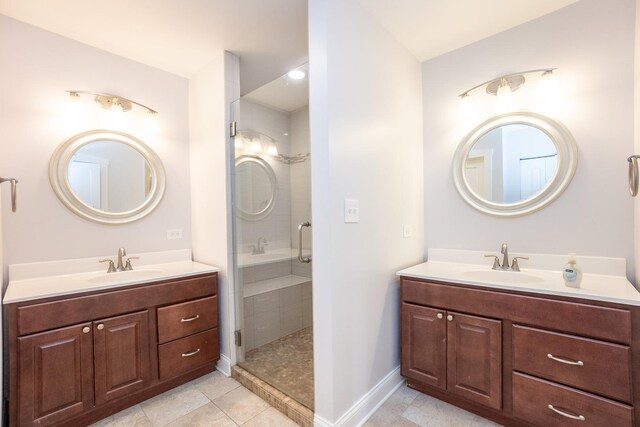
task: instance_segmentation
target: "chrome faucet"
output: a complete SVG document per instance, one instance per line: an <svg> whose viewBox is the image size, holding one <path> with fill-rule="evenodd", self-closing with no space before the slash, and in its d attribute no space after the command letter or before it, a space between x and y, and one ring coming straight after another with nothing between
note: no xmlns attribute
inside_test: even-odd
<svg viewBox="0 0 640 427"><path fill-rule="evenodd" d="M108 262L108 268L107 273L120 272L125 271L129 271L133 270L131 262L132 259L139 259L139 257L130 257L126 259L123 266L123 259L126 255L126 251L124 247L119 247L117 255L117 266L115 265L113 260L109 259L99 260L100 263Z"/></svg>
<svg viewBox="0 0 640 427"><path fill-rule="evenodd" d="M124 271L123 258L125 255L126 257L126 251L124 247L120 247L118 250L117 259L117 264L116 271ZM503 250L504 248L507 245L503 245Z"/></svg>
<svg viewBox="0 0 640 427"><path fill-rule="evenodd" d="M257 243L257 245L252 245L252 255L263 254L265 253L265 249L264 246L268 244L267 240L263 237L259 237Z"/></svg>
<svg viewBox="0 0 640 427"><path fill-rule="evenodd" d="M528 257L514 257L510 265L509 266L508 247L507 243L503 243L501 247L501 253L503 257L502 265L500 264L499 257L495 255L487 254L483 255L486 257L493 257L494 259L492 269L495 270L510 271L514 271L519 272L520 268L518 262L519 258L520 259L528 260Z"/></svg>
<svg viewBox="0 0 640 427"><path fill-rule="evenodd" d="M509 266L508 250L508 246L507 243L503 243L501 247L501 253L503 256L502 266L504 270L504 268Z"/></svg>

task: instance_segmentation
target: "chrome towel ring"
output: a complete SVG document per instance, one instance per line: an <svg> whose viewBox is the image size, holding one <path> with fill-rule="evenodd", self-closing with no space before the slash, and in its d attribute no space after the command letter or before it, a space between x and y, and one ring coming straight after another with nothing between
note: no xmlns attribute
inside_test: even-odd
<svg viewBox="0 0 640 427"><path fill-rule="evenodd" d="M12 212L16 213L17 205L17 186L18 180L14 178L4 178L0 177L0 184L1 184L5 182L10 182L11 184L11 196Z"/></svg>
<svg viewBox="0 0 640 427"><path fill-rule="evenodd" d="M628 163L628 176L629 192L632 197L635 197L638 193L639 183L638 159L640 156L636 155L632 155L627 159Z"/></svg>

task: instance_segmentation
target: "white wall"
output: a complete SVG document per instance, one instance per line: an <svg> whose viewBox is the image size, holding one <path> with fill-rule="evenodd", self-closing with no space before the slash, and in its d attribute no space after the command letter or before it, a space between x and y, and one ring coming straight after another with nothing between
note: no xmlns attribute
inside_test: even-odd
<svg viewBox="0 0 640 427"><path fill-rule="evenodd" d="M9 213L10 205L4 204L4 264L71 258L77 258L116 254L117 247L124 246L130 253L191 248L190 229L188 83L186 79L88 46L0 15L0 85L1 173L18 178L19 208L16 214ZM157 153L164 164L167 176L167 186L164 198L156 210L143 219L128 225L109 226L92 223L73 214L55 196L48 182L48 161L55 148L66 139L80 132L98 128L106 128L126 132L138 137ZM88 97L83 98L73 111L68 111L70 97L64 92L71 89L108 92L128 97L158 110L159 131L153 132L147 128L144 110L134 109L116 119L112 113L101 108ZM166 229L182 228L184 237L180 240L166 240Z"/></svg>
<svg viewBox="0 0 640 427"><path fill-rule="evenodd" d="M634 154L640 155L640 0L635 0L635 51L634 96ZM636 270L635 274L637 287L637 282L640 277L640 195L634 199L634 224L635 228L634 232L635 260L635 266Z"/></svg>
<svg viewBox="0 0 640 427"><path fill-rule="evenodd" d="M633 84L634 0L619 0L614 3L598 0L583 0L561 10L429 61L423 62L424 122L425 248L429 247L497 251L501 242L508 242L513 251L539 253L568 253L622 257L628 260L628 276L633 279L633 203L627 192L627 172L625 159L633 149ZM550 116L565 124L575 137L579 152L578 168L570 186L560 198L543 210L521 218L511 219L494 218L476 211L464 203L454 188L451 172L451 163L456 146L470 130L494 113L485 104L472 120L459 117L457 95L481 82L507 73L541 67L558 67L559 93L555 99L542 103L534 96L535 85L527 84L514 94L515 108L533 110ZM479 89L471 95L476 99L491 99Z"/></svg>
<svg viewBox="0 0 640 427"><path fill-rule="evenodd" d="M233 153L228 153L228 141L229 105L231 101L239 96L238 58L227 52L221 51L213 61L189 80L189 96L191 199L192 240L194 260L218 266L222 269L219 275L219 293L221 348L222 357L218 367L229 374L229 364L235 363L235 347L232 342L233 315L235 316L232 261L233 239L229 232L231 217L227 198L230 180L228 164L233 158Z"/></svg>
<svg viewBox="0 0 640 427"><path fill-rule="evenodd" d="M399 384L399 285L394 272L423 260L423 222L421 90L420 64L354 0L311 0L309 4L311 149L312 155L313 274L315 394L316 422L322 425L356 425L391 387ZM360 199L360 223L344 224L344 198ZM388 375L391 380L360 405L353 406ZM403 239L403 224L413 225L413 238Z"/></svg>

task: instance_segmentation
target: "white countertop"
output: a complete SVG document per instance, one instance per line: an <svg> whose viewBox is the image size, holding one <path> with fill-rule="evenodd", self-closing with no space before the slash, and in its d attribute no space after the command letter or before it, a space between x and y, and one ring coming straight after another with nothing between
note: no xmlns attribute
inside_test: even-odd
<svg viewBox="0 0 640 427"><path fill-rule="evenodd" d="M121 272L105 273L106 264L97 264L97 260L105 257L13 265L9 269L9 283L3 299L3 304L7 304L19 302L100 290L115 289L121 287L158 281L192 276L220 271L219 268L191 261L191 250L180 250L163 252L142 254L134 254L141 259L132 261L134 265L134 270ZM115 257L106 257L111 259Z"/></svg>
<svg viewBox="0 0 640 427"><path fill-rule="evenodd" d="M443 281L457 284L516 291L529 292L539 294L589 299L599 301L603 301L640 306L640 294L634 286L623 276L583 273L582 281L578 289L565 286L561 271L562 265L558 266L558 271L541 270L522 268L520 272L504 272L491 270L491 263L479 264L467 264L443 261L429 261L397 272L398 276L409 277L419 279ZM523 278L536 277L539 281L528 283L514 283L510 280L521 273ZM493 277L482 277L485 272L490 272L485 275Z"/></svg>

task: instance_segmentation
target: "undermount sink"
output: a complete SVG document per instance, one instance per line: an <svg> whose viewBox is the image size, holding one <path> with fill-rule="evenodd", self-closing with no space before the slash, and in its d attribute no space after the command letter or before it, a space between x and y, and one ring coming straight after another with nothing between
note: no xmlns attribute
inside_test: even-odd
<svg viewBox="0 0 640 427"><path fill-rule="evenodd" d="M462 275L468 278L478 280L509 284L527 284L540 283L544 282L544 279L536 276L521 272L490 270L470 270L462 272Z"/></svg>
<svg viewBox="0 0 640 427"><path fill-rule="evenodd" d="M156 269L143 269L139 270L135 270L102 274L87 280L89 283L100 284L105 284L116 283L124 281L141 280L157 277L162 275L163 271Z"/></svg>

